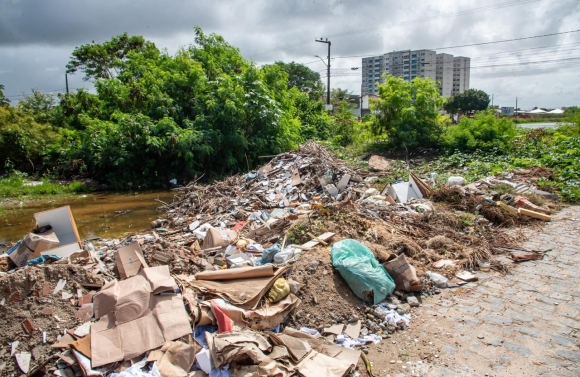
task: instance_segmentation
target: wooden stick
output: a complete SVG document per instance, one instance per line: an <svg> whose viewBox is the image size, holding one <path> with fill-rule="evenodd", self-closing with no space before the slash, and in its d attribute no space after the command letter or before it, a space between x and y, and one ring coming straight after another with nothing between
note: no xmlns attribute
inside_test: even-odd
<svg viewBox="0 0 580 377"><path fill-rule="evenodd" d="M328 246L328 243L321 239L313 235L312 233L308 232L307 235L309 235L312 239L317 241L325 246Z"/></svg>

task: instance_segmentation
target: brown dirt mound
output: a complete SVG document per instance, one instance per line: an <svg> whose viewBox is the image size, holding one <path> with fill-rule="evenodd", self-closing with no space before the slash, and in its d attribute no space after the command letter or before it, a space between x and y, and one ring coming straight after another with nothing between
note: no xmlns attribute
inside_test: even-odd
<svg viewBox="0 0 580 377"><path fill-rule="evenodd" d="M95 286L104 284L103 279L88 272L80 265L65 265L54 264L36 267L28 267L18 270L11 274L0 276L0 300L5 300L4 304L0 306L0 316L3 320L0 326L0 342L5 351L10 352L9 343L19 341L17 352L31 352L34 357L30 367L31 371L59 350L50 347L56 340L58 336L63 334L64 329L74 329L83 322L76 318L75 314L78 309L77 302L77 289L82 289L83 294L87 294L88 290L83 285ZM20 370L12 356L6 364L5 369L1 371L0 375L20 375ZM64 289L53 296L53 291L61 278L67 281ZM31 334L27 334L22 324L27 319L32 323L35 329ZM72 297L64 300L61 292L71 293ZM47 342L42 344L42 331L46 332Z"/></svg>

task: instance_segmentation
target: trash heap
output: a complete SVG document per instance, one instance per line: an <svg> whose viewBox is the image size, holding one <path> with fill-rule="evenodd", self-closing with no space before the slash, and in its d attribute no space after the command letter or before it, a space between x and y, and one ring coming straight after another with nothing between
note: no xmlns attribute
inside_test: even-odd
<svg viewBox="0 0 580 377"><path fill-rule="evenodd" d="M537 201L536 195L553 201L553 194L538 191L533 180L547 171L525 171L488 178L468 185L462 177L450 177L449 184L435 190L433 181L410 173L408 181L384 185L362 170L353 169L316 143L307 143L297 151L276 156L257 170L206 186L193 183L177 190L173 202L161 207L165 216L152 222L150 231L116 240L80 241L70 208L64 207L35 214L37 226L1 258L0 313L6 319L2 338L0 374L112 376L244 376L255 375L344 376L354 372L361 356L370 375L370 364L365 356L368 347L412 325L413 312L424 298L451 288L477 281L476 272L507 268L493 257L498 253L513 252L516 239L499 229L540 219L548 222L550 209ZM513 259L518 262L538 258L540 254L519 251ZM507 185L514 194L500 193Z"/></svg>

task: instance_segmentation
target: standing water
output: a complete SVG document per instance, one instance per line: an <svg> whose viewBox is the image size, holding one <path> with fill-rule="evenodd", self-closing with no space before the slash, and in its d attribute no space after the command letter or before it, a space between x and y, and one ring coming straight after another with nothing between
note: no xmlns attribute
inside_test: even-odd
<svg viewBox="0 0 580 377"><path fill-rule="evenodd" d="M86 239L95 237L108 238L119 237L129 232L134 233L149 229L150 222L161 215L157 210L164 202L170 203L175 193L164 191L162 192L126 194L102 193L70 196L48 200L36 199L17 201L12 201L8 204L4 204L0 209L0 245L9 242L16 242L27 234L35 226L34 213L63 206L70 205L81 239Z"/></svg>

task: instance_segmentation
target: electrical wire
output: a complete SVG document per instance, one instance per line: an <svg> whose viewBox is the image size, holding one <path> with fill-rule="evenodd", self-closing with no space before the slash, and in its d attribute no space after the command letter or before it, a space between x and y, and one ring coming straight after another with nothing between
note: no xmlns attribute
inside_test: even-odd
<svg viewBox="0 0 580 377"><path fill-rule="evenodd" d="M487 11L528 4L540 1L541 0L516 0L502 3L498 3L476 8L468 9L450 13L445 13L433 16L426 17L389 24L385 26L380 26L350 31L329 35L327 38L338 38L346 36L375 31L387 30L387 29L398 26L405 26L418 23L430 22L435 20L479 13ZM249 55L253 58L284 49L298 47L312 42L312 39L297 41L297 42L276 47L277 48L259 51Z"/></svg>

